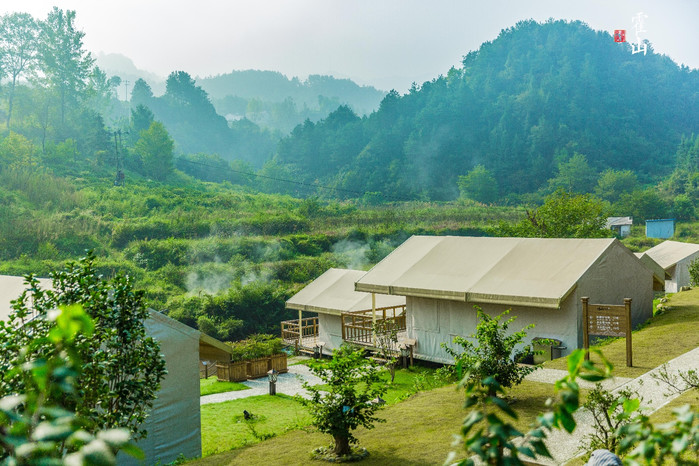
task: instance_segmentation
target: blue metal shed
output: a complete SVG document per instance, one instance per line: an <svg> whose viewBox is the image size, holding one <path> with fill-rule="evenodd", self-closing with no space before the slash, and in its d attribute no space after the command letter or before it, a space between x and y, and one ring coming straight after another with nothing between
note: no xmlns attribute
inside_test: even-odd
<svg viewBox="0 0 699 466"><path fill-rule="evenodd" d="M649 238L657 238L666 239L671 238L674 234L675 223L675 219L658 219L654 220L646 220L646 236Z"/></svg>

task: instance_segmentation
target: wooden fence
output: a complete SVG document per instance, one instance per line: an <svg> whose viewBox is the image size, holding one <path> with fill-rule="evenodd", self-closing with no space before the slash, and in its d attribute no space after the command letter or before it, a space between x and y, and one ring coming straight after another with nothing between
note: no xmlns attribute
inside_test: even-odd
<svg viewBox="0 0 699 466"><path fill-rule="evenodd" d="M373 345L373 329L374 319L377 323L386 322L387 328L399 331L406 330L406 324L405 305L377 308L374 313L371 309L362 311L344 312L341 315L342 329L342 340L356 343L369 345Z"/></svg>
<svg viewBox="0 0 699 466"><path fill-rule="evenodd" d="M288 372L287 361L287 355L285 353L245 361L233 362L226 364L216 364L218 381L225 381L238 382L255 378L266 377L268 372L273 369L280 373Z"/></svg>
<svg viewBox="0 0 699 466"><path fill-rule="evenodd" d="M206 361L207 363L205 366L201 360L199 363L199 374L200 378L205 378L213 376L217 376L218 366L218 361Z"/></svg>
<svg viewBox="0 0 699 466"><path fill-rule="evenodd" d="M318 322L318 317L310 317L301 320L301 325L299 331L299 319L285 321L281 322L282 341L290 345L311 346L316 343L319 331Z"/></svg>

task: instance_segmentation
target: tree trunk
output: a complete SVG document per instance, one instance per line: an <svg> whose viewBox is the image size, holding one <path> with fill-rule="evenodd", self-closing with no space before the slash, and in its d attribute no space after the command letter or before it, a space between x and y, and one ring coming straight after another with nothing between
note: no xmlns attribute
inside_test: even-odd
<svg viewBox="0 0 699 466"><path fill-rule="evenodd" d="M344 435L334 435L334 443L335 441L333 452L336 456L343 456L350 455L351 451L348 437Z"/></svg>
<svg viewBox="0 0 699 466"><path fill-rule="evenodd" d="M6 125L7 129L10 129L10 122L13 109L13 102L15 90L16 80L16 76L13 76L13 80L10 87L10 91L8 101L8 111Z"/></svg>

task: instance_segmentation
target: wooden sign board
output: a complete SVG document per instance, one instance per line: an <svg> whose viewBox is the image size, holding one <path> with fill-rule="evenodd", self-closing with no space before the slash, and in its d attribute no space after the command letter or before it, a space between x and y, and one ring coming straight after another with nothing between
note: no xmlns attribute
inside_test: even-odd
<svg viewBox="0 0 699 466"><path fill-rule="evenodd" d="M617 337L622 337L626 338L627 353L627 366L632 368L632 348L631 325L631 298L626 298L623 305L589 304L589 298L583 296L582 300L583 312L583 342L585 350L589 348L589 335ZM589 352L585 357L589 360Z"/></svg>

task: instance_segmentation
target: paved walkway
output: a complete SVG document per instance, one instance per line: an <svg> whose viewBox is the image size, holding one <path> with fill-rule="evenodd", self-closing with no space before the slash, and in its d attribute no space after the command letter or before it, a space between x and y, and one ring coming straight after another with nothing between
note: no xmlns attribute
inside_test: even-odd
<svg viewBox="0 0 699 466"><path fill-rule="evenodd" d="M573 434L568 434L564 431L554 430L546 441L547 446L555 460L540 460L542 464L561 465L583 453L579 450L583 438L593 431L593 421L592 414L586 410L579 410L575 415L577 426ZM636 391L642 399L642 407L647 415L660 409L679 395L675 393L668 395L670 392L669 387L653 378L652 374L657 373L660 368L656 368L635 379L614 378L606 383L615 393L624 388L629 388ZM668 373L675 374L679 371L685 371L699 368L699 347L668 362ZM565 372L549 369L541 369L531 374L527 379L553 383Z"/></svg>
<svg viewBox="0 0 699 466"><path fill-rule="evenodd" d="M288 367L289 373L279 374L276 386L276 392L279 394L284 394L292 396L298 394L305 394L301 383L302 379L308 381L312 384L316 384L321 383L320 379L313 375L306 365L299 364ZM200 405L214 403L218 403L230 400L265 394L269 394L269 382L267 377L249 380L241 383L251 388L249 389L208 395L200 397Z"/></svg>

